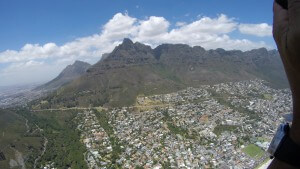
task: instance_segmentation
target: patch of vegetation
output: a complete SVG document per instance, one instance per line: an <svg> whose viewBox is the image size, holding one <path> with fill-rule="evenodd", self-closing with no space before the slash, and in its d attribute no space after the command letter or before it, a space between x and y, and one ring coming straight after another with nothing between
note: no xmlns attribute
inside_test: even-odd
<svg viewBox="0 0 300 169"><path fill-rule="evenodd" d="M171 121L172 120L169 114L167 109L166 109L162 111L163 117L164 115L163 120L164 122ZM157 109L157 111L158 111L158 110Z"/></svg>
<svg viewBox="0 0 300 169"><path fill-rule="evenodd" d="M263 95L258 91L256 89L252 89L252 92L246 94L247 97L259 98L263 99Z"/></svg>
<svg viewBox="0 0 300 169"><path fill-rule="evenodd" d="M58 111L48 112L50 111L32 113L27 110L20 110L20 113L29 119L31 123L35 124L43 130L42 134L48 141L47 147L45 153L37 163L37 167L40 167L48 162L54 162L56 168L62 169L66 168L79 169L83 169L87 168L83 155L86 150L84 146L80 141L80 131L76 130L77 126L73 120L78 112L72 111L66 111L62 112Z"/></svg>
<svg viewBox="0 0 300 169"><path fill-rule="evenodd" d="M263 94L263 98L266 100L272 100L273 96L272 98L272 95L268 94Z"/></svg>
<svg viewBox="0 0 300 169"><path fill-rule="evenodd" d="M42 146L42 138L39 132L32 133L35 129L33 125L28 122L28 129L26 126L26 119L22 116L15 110L0 109L0 150L5 156L6 160L0 162L0 168L10 168L9 163L11 158L12 159L16 160L16 155L15 157L16 151L21 152L24 159L26 169L27 168L33 168L33 164L35 159L38 155Z"/></svg>
<svg viewBox="0 0 300 169"><path fill-rule="evenodd" d="M266 142L271 141L266 138L262 137L258 137L257 140L257 141L262 142Z"/></svg>
<svg viewBox="0 0 300 169"><path fill-rule="evenodd" d="M88 107L90 106L95 107L100 106L115 107L130 106L134 104L138 95L142 94L149 95L167 93L177 91L186 87L182 82L181 78L176 74L176 70L171 69L163 64L147 64L145 65L138 65L106 70L96 75L91 73L88 77L84 75L68 84L62 87L45 97L34 102L32 107L39 109L43 108L47 108L76 107L74 106L83 107Z"/></svg>
<svg viewBox="0 0 300 169"><path fill-rule="evenodd" d="M217 136L222 135L220 134L226 131L231 132L232 132L236 131L239 127L234 125L219 125L215 127L213 131L213 134L214 132Z"/></svg>
<svg viewBox="0 0 300 169"><path fill-rule="evenodd" d="M253 144L251 144L249 145L242 150L242 151L251 157L257 159L261 158L264 154L264 151L260 148L257 146Z"/></svg>
<svg viewBox="0 0 300 169"><path fill-rule="evenodd" d="M167 124L169 129L171 133L176 135L177 134L178 134L184 137L189 137L188 132L188 130L174 125L173 123L169 122Z"/></svg>
<svg viewBox="0 0 300 169"><path fill-rule="evenodd" d="M214 98L215 99L221 104L230 108L233 110L237 111L246 115L249 116L250 119L258 121L261 121L261 117L256 113L240 106L237 106L233 105L227 100L226 99L223 94L220 94L212 90L208 90Z"/></svg>
<svg viewBox="0 0 300 169"><path fill-rule="evenodd" d="M167 124L168 128L172 134L176 135L178 134L184 137L185 138L190 139L194 139L196 138L196 134L195 133L191 134L189 133L188 129L187 129L180 127L177 126L173 124L172 118L169 116L167 108L166 110L163 110L162 114L164 115L163 122L164 120Z"/></svg>
<svg viewBox="0 0 300 169"><path fill-rule="evenodd" d="M171 169L171 163L169 162L164 162L166 163L161 163L163 169Z"/></svg>
<svg viewBox="0 0 300 169"><path fill-rule="evenodd" d="M169 70L171 69L163 65L159 65L159 64L155 66L154 67L155 72L156 72L163 77L167 79L169 79L173 81L178 83L182 83L182 82L179 77L176 76L175 73L174 73Z"/></svg>
<svg viewBox="0 0 300 169"><path fill-rule="evenodd" d="M116 160L118 160L121 154L124 150L121 148L121 144L119 140L114 134L113 128L109 123L109 118L106 112L107 111L101 111L93 110L97 112L96 115L100 124L100 125L105 131L108 135L109 139L111 143L112 149L112 153L111 160L113 165L109 167L115 168L120 167L116 162Z"/></svg>
<svg viewBox="0 0 300 169"><path fill-rule="evenodd" d="M137 169L144 169L144 167L138 165L134 168Z"/></svg>

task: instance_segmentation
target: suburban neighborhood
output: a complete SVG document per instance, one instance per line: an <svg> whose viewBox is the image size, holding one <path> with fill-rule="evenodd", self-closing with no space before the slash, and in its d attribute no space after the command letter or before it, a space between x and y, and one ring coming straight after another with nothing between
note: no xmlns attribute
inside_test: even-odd
<svg viewBox="0 0 300 169"><path fill-rule="evenodd" d="M85 160L90 168L147 168L236 168L254 168L264 163L269 158L266 151L276 129L279 123L285 121L284 116L291 113L291 92L286 89L277 90L270 88L263 80L246 81L213 85L205 85L198 88L189 88L174 93L149 96L139 96L134 106L108 110L94 107L79 114L75 120L79 121L77 129L81 131L81 142L86 146Z"/></svg>

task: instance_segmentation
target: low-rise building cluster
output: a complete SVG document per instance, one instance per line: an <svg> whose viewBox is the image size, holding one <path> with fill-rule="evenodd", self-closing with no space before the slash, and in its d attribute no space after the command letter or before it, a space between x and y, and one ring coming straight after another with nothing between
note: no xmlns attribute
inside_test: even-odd
<svg viewBox="0 0 300 169"><path fill-rule="evenodd" d="M207 85L196 88L188 88L184 90L168 94L139 97L135 106L109 110L105 112L109 118L109 124L112 128L114 137L118 138L118 141L122 148L115 165L123 168L179 168L253 168L263 161L267 157L266 150L279 123L284 121L283 115L291 113L291 92L286 89L273 89L267 86L264 81L260 80L247 81L231 83L224 83L211 86ZM112 165L111 155L115 151L110 142L109 137L106 132L100 124L96 116L97 110L92 110L79 114L77 118L82 120L78 127L82 132L82 142L86 145L87 151L85 155L86 161L91 168L107 168ZM254 148L257 154L249 153L248 149Z"/></svg>

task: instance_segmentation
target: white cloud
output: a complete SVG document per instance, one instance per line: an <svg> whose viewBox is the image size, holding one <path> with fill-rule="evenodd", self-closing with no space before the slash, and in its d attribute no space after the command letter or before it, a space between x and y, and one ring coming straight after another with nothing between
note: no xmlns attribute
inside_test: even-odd
<svg viewBox="0 0 300 169"><path fill-rule="evenodd" d="M183 32L186 33L191 33L212 34L222 34L229 33L235 30L237 25L237 23L232 19L223 14L222 14L217 17L218 18L203 17L198 20L184 26L179 30L185 31Z"/></svg>
<svg viewBox="0 0 300 169"><path fill-rule="evenodd" d="M142 43L148 44L154 47L163 43L184 43L193 46L202 46L208 49L218 48L248 50L255 48L266 47L270 48L265 42L256 42L245 39L235 39L230 37L230 33L238 29L243 33L251 34L251 30L258 29L262 32L253 34L257 36L268 35L269 29L269 25L263 24L252 25L239 23L232 18L222 14L214 18L202 16L193 22L189 23L177 22L175 28L171 28L171 23L163 17L152 16L145 19L139 19L132 17L127 14L117 13L102 27L101 32L93 35L76 39L60 46L53 43L47 43L43 45L37 44L27 44L19 50L7 50L0 53L0 85L16 83L17 84L26 82L35 79L39 81L52 78L68 64L70 64L76 60L81 60L94 63L100 59L103 53L107 53L113 50L115 46L121 43L124 37L129 37L134 41L138 41ZM9 66L1 69L2 63L9 64Z"/></svg>
<svg viewBox="0 0 300 169"><path fill-rule="evenodd" d="M139 32L137 37L145 37L158 36L167 32L170 24L165 18L161 17L159 17L151 16L148 20L140 21L140 23L138 26L138 28Z"/></svg>
<svg viewBox="0 0 300 169"><path fill-rule="evenodd" d="M143 34L139 34L134 36L133 40L148 44L154 47L162 43L182 43L187 44L193 46L202 46L208 49L221 48L232 50L230 49L248 50L256 48L265 47L270 48L266 43L262 42L253 42L249 40L245 39L232 39L228 34L236 30L239 24L232 18L228 18L226 15L222 14L215 18L212 18L203 16L197 20L193 22L184 24L173 29L169 30L169 26L168 21L162 18L158 19L158 17L153 17L141 22L142 23L149 23L146 25L142 25L144 24L137 25L137 30L142 31L147 28L156 31L161 31L158 33L148 34L149 36ZM156 18L155 24L152 23L155 18Z"/></svg>
<svg viewBox="0 0 300 169"><path fill-rule="evenodd" d="M176 24L174 24L178 27L180 27L186 25L186 22L176 22Z"/></svg>
<svg viewBox="0 0 300 169"><path fill-rule="evenodd" d="M240 24L239 27L239 31L243 34L245 34L257 36L259 37L272 36L272 26L267 24L268 23L263 23L259 24Z"/></svg>
<svg viewBox="0 0 300 169"><path fill-rule="evenodd" d="M103 26L103 30L101 34L100 33L100 38L104 40L114 41L115 40L119 40L123 38L132 34L136 33L137 29L136 23L137 21L137 19L129 16L126 14L117 13L111 20Z"/></svg>
<svg viewBox="0 0 300 169"><path fill-rule="evenodd" d="M147 20L143 20L138 23L137 28L138 31L136 35L135 36L134 31L132 34L133 40L136 41L144 43L149 44L154 47L155 46L164 41L163 40L162 38L168 33L168 31L170 24L165 18L161 17L150 16Z"/></svg>

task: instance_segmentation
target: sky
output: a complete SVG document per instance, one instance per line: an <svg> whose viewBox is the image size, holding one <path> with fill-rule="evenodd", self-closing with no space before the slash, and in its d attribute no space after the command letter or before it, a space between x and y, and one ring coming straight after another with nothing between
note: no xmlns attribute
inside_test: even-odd
<svg viewBox="0 0 300 169"><path fill-rule="evenodd" d="M153 48L164 43L181 43L193 46L201 46L207 49L223 48L227 50L240 50L244 51L264 47L268 49L276 49L272 36L272 6L273 0L168 0L25 0L0 0L0 86L18 85L47 82L58 75L67 65L71 64L76 60L86 61L92 64L100 60L103 53L109 53L126 38L149 45Z"/></svg>

